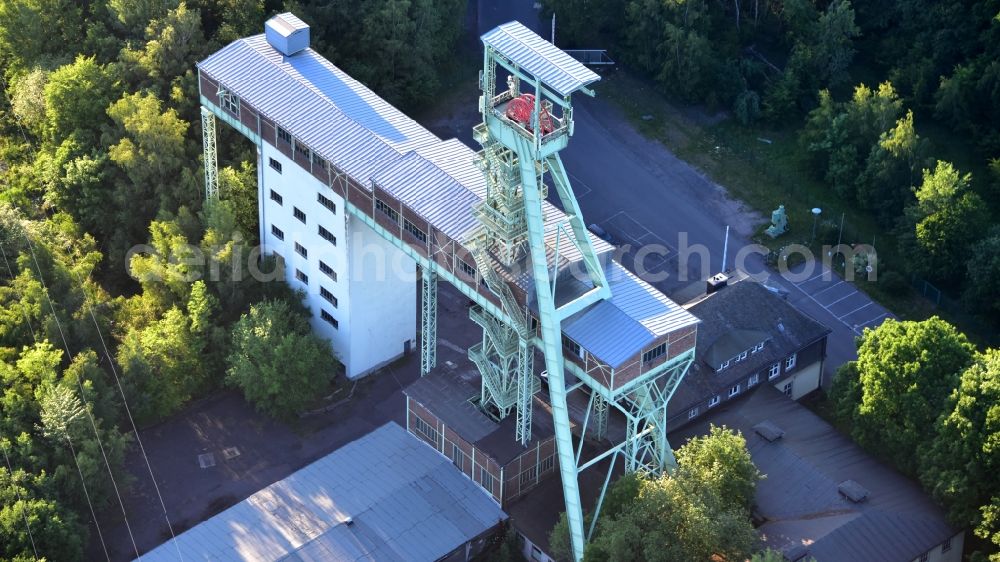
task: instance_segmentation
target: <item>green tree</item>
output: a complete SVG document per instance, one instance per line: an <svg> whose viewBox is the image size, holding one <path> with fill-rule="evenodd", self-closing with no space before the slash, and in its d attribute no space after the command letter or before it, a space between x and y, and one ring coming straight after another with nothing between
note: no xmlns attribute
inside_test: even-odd
<svg viewBox="0 0 1000 562"><path fill-rule="evenodd" d="M70 0L6 0L0 3L0 60L14 68L30 68L63 56L66 52L66 45L77 45L82 35L81 4Z"/></svg>
<svg viewBox="0 0 1000 562"><path fill-rule="evenodd" d="M106 109L115 94L114 80L107 68L97 63L94 58L80 55L72 63L61 66L50 74L44 88L46 127L46 139L55 146L75 134L78 140L87 148L95 146L103 124L107 123Z"/></svg>
<svg viewBox="0 0 1000 562"><path fill-rule="evenodd" d="M992 321L995 325L1000 324L1000 227L994 227L988 235L972 247L966 265L965 291L963 297L967 309Z"/></svg>
<svg viewBox="0 0 1000 562"><path fill-rule="evenodd" d="M707 560L717 556L731 561L748 558L756 540L756 534L750 521L748 507L751 503L755 485L761 476L750 460L745 441L739 433L713 426L708 435L692 439L677 451L678 467L673 474L652 478L632 476L618 480L609 493L608 498L615 497L617 506L601 516L595 536L585 551L585 561L624 560L673 561Z"/></svg>
<svg viewBox="0 0 1000 562"><path fill-rule="evenodd" d="M192 283L202 277L202 266L203 258L200 248L189 243L177 221L153 221L149 226L150 236L150 253L133 253L129 265L129 274L142 284L144 295L149 295L162 311L173 305L186 302L189 297Z"/></svg>
<svg viewBox="0 0 1000 562"><path fill-rule="evenodd" d="M989 505L993 497L1000 496L1000 483L994 476L1000 472L1000 380L1000 349L991 349L976 357L972 365L962 373L960 383L949 399L945 410L935 426L935 435L921 461L921 480L927 490L948 509L951 520L958 525L978 528L991 526L980 509ZM994 527L989 534L1000 529Z"/></svg>
<svg viewBox="0 0 1000 562"><path fill-rule="evenodd" d="M44 91L49 73L38 66L29 72L17 78L11 85L11 107L19 122L40 139L43 133L46 121L45 114L45 102Z"/></svg>
<svg viewBox="0 0 1000 562"><path fill-rule="evenodd" d="M227 382L243 390L245 397L259 410L277 418L288 418L298 413L313 399L324 394L332 381L335 362L328 342L313 334L303 315L296 312L285 301L267 301L251 306L249 313L242 316L232 329L232 350L228 358Z"/></svg>
<svg viewBox="0 0 1000 562"><path fill-rule="evenodd" d="M971 174L961 175L950 163L938 161L934 170L924 169L922 186L915 190L916 203L908 209L907 214L914 223L915 241L918 251L914 257L914 264L920 271L934 279L954 283L961 278L962 268L957 265L966 263L967 252L974 242L982 236L988 222L985 204L978 195L970 189Z"/></svg>
<svg viewBox="0 0 1000 562"><path fill-rule="evenodd" d="M165 17L169 11L178 7L180 0L107 0L107 5L122 30L138 37L151 21Z"/></svg>
<svg viewBox="0 0 1000 562"><path fill-rule="evenodd" d="M926 443L928 431L945 409L949 397L959 381L959 374L972 362L974 349L964 336L948 323L936 317L921 322L888 320L875 329L866 329L859 340L857 361L852 363L850 369L857 369L859 391L837 392L838 399L846 401L836 405L839 412L851 411L852 436L864 447L894 461L899 468L910 475L917 473L918 457L913 453Z"/></svg>
<svg viewBox="0 0 1000 562"><path fill-rule="evenodd" d="M87 529L72 512L60 505L57 500L44 497L40 492L50 487L48 479L44 474L33 476L21 470L10 472L6 466L0 464L0 560L34 560L35 554L32 542L40 555L49 560L83 560L83 549L86 539ZM6 453L8 443L0 443Z"/></svg>

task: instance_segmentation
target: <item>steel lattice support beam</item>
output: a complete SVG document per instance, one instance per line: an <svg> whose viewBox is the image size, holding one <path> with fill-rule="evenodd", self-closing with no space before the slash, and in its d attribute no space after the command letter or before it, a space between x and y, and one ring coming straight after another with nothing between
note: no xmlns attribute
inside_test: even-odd
<svg viewBox="0 0 1000 562"><path fill-rule="evenodd" d="M219 187L218 180L218 166L216 132L216 119L214 113L204 106L201 106L201 117L203 137L203 152L205 184L205 192L207 200L217 199Z"/></svg>
<svg viewBox="0 0 1000 562"><path fill-rule="evenodd" d="M421 306L421 376L428 374L436 365L437 337L438 277L435 272L424 267L421 271L422 283Z"/></svg>
<svg viewBox="0 0 1000 562"><path fill-rule="evenodd" d="M533 347L524 338L519 338L517 368L517 375L518 393L516 433L515 437L520 444L525 445L531 440L532 411L533 409L532 400L536 388L533 373Z"/></svg>
<svg viewBox="0 0 1000 562"><path fill-rule="evenodd" d="M607 436L608 416L609 410L608 403L602 396L595 395L593 406L594 424L595 422L594 434L597 439L602 440Z"/></svg>

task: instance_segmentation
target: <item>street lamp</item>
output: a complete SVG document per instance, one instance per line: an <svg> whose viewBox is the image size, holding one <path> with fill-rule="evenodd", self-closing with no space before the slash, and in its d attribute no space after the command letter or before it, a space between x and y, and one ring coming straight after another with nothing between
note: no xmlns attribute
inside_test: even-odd
<svg viewBox="0 0 1000 562"><path fill-rule="evenodd" d="M812 240L815 241L816 231L817 227L818 219L821 213L821 208L816 207L811 210L811 212L814 216L814 223L813 227Z"/></svg>

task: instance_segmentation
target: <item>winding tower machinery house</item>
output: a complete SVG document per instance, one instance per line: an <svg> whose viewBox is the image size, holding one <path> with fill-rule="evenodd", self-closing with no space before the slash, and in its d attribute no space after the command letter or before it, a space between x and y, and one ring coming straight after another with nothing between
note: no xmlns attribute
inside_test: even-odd
<svg viewBox="0 0 1000 562"><path fill-rule="evenodd" d="M425 375L436 367L438 280L445 280L474 302L469 317L482 328L482 340L467 351L482 376L480 405L496 417L516 416L515 437L522 445L530 440L533 397L546 379L573 551L578 560L592 531L615 463L621 457L626 471L664 472L676 465L665 430L668 402L693 361L698 319L612 259L613 247L588 232L559 153L574 134L572 94L594 95L588 87L600 77L519 23L506 23L485 34L479 105L482 121L472 133L482 149L476 153L457 140L440 140L309 48L309 26L291 14L281 14L266 22L265 34L237 40L198 64L204 144L206 196L218 197L216 120L223 120L257 146L260 235L264 252L281 255L289 283L306 291L314 328L329 339L351 378L359 377L398 357L416 341L416 283L406 273L420 274L420 372ZM608 460L610 467L590 526L585 530L578 473ZM582 459L584 434L607 437L608 413L613 407L625 417L625 437L591 458ZM589 393L587 410L574 445L567 396L576 391ZM547 201L550 184L562 210ZM544 357L544 370L536 375L535 356Z"/></svg>

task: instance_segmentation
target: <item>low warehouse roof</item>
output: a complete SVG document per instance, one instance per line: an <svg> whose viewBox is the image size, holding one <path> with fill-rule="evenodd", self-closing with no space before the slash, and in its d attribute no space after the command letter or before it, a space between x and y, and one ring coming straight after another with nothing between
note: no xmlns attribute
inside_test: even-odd
<svg viewBox="0 0 1000 562"><path fill-rule="evenodd" d="M141 557L146 562L177 560L179 550L184 560L252 561L438 560L507 518L497 503L442 456L395 423L389 423L245 499L234 506L178 536Z"/></svg>

